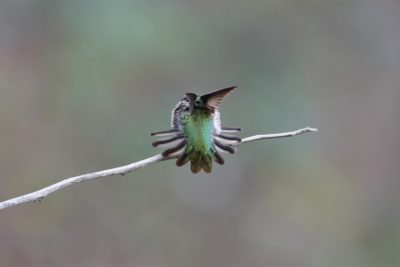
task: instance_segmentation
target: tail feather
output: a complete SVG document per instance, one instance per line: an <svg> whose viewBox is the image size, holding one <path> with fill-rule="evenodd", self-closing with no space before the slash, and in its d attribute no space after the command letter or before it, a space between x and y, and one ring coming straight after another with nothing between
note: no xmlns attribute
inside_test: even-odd
<svg viewBox="0 0 400 267"><path fill-rule="evenodd" d="M221 165L225 164L224 163L224 160L222 156L220 155L218 151L214 151L213 154L213 158L215 161L217 163Z"/></svg>
<svg viewBox="0 0 400 267"><path fill-rule="evenodd" d="M233 133L240 132L241 130L241 128L225 127L221 127L222 132Z"/></svg>
<svg viewBox="0 0 400 267"><path fill-rule="evenodd" d="M162 156L167 157L171 157L179 155L181 153L177 153L179 152L183 149L185 148L186 142L185 140L184 140L175 147L168 149L163 152L162 151Z"/></svg>
<svg viewBox="0 0 400 267"><path fill-rule="evenodd" d="M233 154L235 151L236 150L232 147L228 145L222 143L215 139L214 138L214 143L216 147L216 148L220 149L225 152L227 152Z"/></svg>
<svg viewBox="0 0 400 267"><path fill-rule="evenodd" d="M189 160L188 154L185 152L183 152L178 158L176 162L176 164L179 168L180 167L186 164Z"/></svg>
<svg viewBox="0 0 400 267"><path fill-rule="evenodd" d="M225 140L234 141L241 142L241 138L233 135L231 135L221 133L217 135L215 135Z"/></svg>
<svg viewBox="0 0 400 267"><path fill-rule="evenodd" d="M194 173L198 173L202 168L202 154L199 152L194 152L191 157L191 171Z"/></svg>
<svg viewBox="0 0 400 267"><path fill-rule="evenodd" d="M153 132L149 134L152 136L157 136L161 137L168 136L178 133L182 132L181 131L181 130L173 128L174 129L168 129L168 130Z"/></svg>
<svg viewBox="0 0 400 267"><path fill-rule="evenodd" d="M193 153L189 155L189 159L191 163L191 170L193 173L197 173L203 170L207 173L210 173L212 169L212 159L211 155L203 154L204 153L198 151L194 151ZM181 161L179 157L177 163L177 164L185 161Z"/></svg>
<svg viewBox="0 0 400 267"><path fill-rule="evenodd" d="M212 169L212 160L211 156L207 155L203 155L202 166L203 170L207 173L210 173Z"/></svg>
<svg viewBox="0 0 400 267"><path fill-rule="evenodd" d="M224 135L214 135L214 140L218 140L217 141L224 145L230 146L237 145L241 142L241 139L237 137L231 136L233 137L228 137Z"/></svg>
<svg viewBox="0 0 400 267"><path fill-rule="evenodd" d="M164 147L171 148L179 144L182 139L184 139L184 135L182 134L176 134L170 138L159 140L152 143L153 146L155 147L159 146L160 147Z"/></svg>

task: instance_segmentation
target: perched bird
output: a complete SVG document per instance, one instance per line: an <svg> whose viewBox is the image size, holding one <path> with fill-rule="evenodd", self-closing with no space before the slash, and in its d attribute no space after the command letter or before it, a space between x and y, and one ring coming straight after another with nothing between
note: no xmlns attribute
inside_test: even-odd
<svg viewBox="0 0 400 267"><path fill-rule="evenodd" d="M151 144L155 147L163 147L168 148L161 154L165 157L177 157L176 166L182 166L190 161L191 165L191 171L196 174L203 169L205 172L210 173L212 169L212 160L221 165L225 163L220 153L234 153L237 145L241 142L241 138L226 133L240 132L241 128L230 128L221 126L220 115L218 109L224 97L237 87L233 86L203 95L199 95L194 93L186 93L184 98L177 103L171 114L171 129L163 131L155 132L151 133L152 136L162 137L163 138Z"/></svg>

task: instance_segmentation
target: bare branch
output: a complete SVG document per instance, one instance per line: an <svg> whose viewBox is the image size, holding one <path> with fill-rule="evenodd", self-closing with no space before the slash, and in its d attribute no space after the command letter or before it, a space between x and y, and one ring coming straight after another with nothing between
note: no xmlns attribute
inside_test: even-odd
<svg viewBox="0 0 400 267"><path fill-rule="evenodd" d="M20 196L1 202L0 203L0 210L14 206L30 202L42 201L46 196L71 185L104 177L126 174L135 170L155 163L174 158L175 157L164 157L160 154L159 154L152 157L136 162L123 166L77 176L65 179L61 181L44 188L37 191ZM317 129L306 127L308 128L300 129L295 131L283 133L260 135L251 136L243 139L241 143L245 143L258 140L290 137L305 133L318 131Z"/></svg>
<svg viewBox="0 0 400 267"><path fill-rule="evenodd" d="M317 132L319 130L315 128L306 127L306 128L301 129L290 132L280 133L275 134L255 135L250 137L244 138L243 138L241 143L245 143L254 141L258 140L267 139L271 139L280 138L291 137L305 133L313 132Z"/></svg>

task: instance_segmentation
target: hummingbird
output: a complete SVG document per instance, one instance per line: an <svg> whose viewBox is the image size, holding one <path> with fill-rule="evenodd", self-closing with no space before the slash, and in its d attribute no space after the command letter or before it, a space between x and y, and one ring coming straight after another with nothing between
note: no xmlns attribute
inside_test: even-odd
<svg viewBox="0 0 400 267"><path fill-rule="evenodd" d="M163 147L168 149L162 152L162 156L167 157L177 157L176 165L180 167L184 165L190 161L191 169L192 173L197 173L203 170L207 173L211 173L213 160L220 165L224 165L224 160L220 153L229 153L233 154L236 150L237 146L241 141L241 138L228 134L231 133L241 132L241 128L222 127L220 117L219 107L226 95L237 87L233 86L202 95L194 93L186 93L184 97L176 104L171 113L171 129L151 133L152 136L161 137L161 139L152 143L153 147Z"/></svg>

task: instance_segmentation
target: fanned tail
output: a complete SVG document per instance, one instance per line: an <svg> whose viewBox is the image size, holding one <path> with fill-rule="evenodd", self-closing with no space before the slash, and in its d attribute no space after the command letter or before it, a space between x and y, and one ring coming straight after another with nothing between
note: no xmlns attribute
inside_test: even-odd
<svg viewBox="0 0 400 267"><path fill-rule="evenodd" d="M162 152L163 157L177 158L176 164L179 168L190 161L191 165L191 170L193 173L197 173L203 170L207 173L210 173L212 169L212 162L215 161L218 165L223 165L225 161L221 155L221 153L228 153L232 154L236 151L237 145L241 143L241 138L226 133L240 132L241 128L234 128L222 127L220 133L213 133L213 143L211 149L208 153L204 153L204 151L198 151L188 144L184 134L180 129L172 129L150 133L153 136L161 137L161 139L151 143L155 147L168 148Z"/></svg>
<svg viewBox="0 0 400 267"><path fill-rule="evenodd" d="M191 170L193 173L197 173L201 171L203 169L206 173L210 173L212 169L212 158L211 156L207 154L203 154L203 153L198 151L194 151L189 155L189 159L191 163Z"/></svg>

